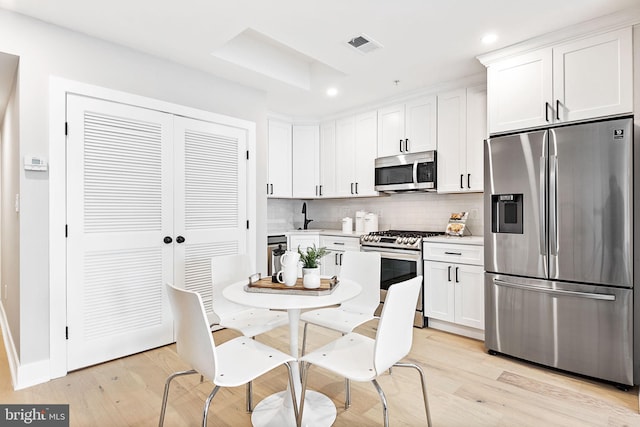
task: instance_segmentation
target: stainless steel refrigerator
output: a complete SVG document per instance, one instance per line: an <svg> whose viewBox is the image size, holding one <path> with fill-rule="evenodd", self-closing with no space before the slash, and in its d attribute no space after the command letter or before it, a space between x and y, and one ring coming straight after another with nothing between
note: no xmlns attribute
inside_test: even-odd
<svg viewBox="0 0 640 427"><path fill-rule="evenodd" d="M485 141L485 346L489 351L502 353L545 365L625 385L634 385L634 247L633 118L620 118L552 128L492 138Z"/></svg>

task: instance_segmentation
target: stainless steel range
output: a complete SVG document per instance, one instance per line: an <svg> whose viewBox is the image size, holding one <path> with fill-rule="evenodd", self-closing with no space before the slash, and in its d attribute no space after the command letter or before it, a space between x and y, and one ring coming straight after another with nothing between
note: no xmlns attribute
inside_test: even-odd
<svg viewBox="0 0 640 427"><path fill-rule="evenodd" d="M376 313L380 314L386 296L386 292L391 285L423 274L422 238L445 234L441 232L417 231L389 230L385 231L373 232L361 236L360 240L361 246L361 251L372 251L379 252L381 256L381 303ZM423 310L423 289L421 291L416 308L414 326L422 328L427 325Z"/></svg>

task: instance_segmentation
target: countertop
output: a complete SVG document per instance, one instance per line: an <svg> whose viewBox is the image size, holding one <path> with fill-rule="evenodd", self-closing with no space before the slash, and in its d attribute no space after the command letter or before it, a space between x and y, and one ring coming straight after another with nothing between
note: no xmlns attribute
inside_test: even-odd
<svg viewBox="0 0 640 427"><path fill-rule="evenodd" d="M423 239L423 242L445 243L454 244L481 245L484 245L484 236L465 236L461 237L451 236L435 236L433 237L428 237Z"/></svg>
<svg viewBox="0 0 640 427"><path fill-rule="evenodd" d="M308 229L306 230L290 230L283 233L288 236L294 234L318 234L343 237L351 237L358 238L362 235L368 233L360 232L343 233L342 230L324 229Z"/></svg>

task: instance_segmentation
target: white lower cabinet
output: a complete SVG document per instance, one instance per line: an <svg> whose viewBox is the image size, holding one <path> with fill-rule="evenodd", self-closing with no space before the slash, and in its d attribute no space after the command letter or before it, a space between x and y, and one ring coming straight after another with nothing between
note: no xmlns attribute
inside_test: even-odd
<svg viewBox="0 0 640 427"><path fill-rule="evenodd" d="M321 275L330 277L339 275L345 251L359 251L360 249L359 237L333 236L320 235L320 247L326 247L330 253L320 260Z"/></svg>
<svg viewBox="0 0 640 427"><path fill-rule="evenodd" d="M424 310L430 327L446 330L475 338L482 338L484 327L484 282L483 255L482 246L454 243L424 242Z"/></svg>

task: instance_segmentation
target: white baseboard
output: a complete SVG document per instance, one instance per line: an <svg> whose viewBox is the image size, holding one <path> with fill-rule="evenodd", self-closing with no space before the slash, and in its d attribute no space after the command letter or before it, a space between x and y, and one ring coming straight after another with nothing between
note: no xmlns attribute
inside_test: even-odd
<svg viewBox="0 0 640 427"><path fill-rule="evenodd" d="M18 390L38 384L46 382L50 380L50 371L49 360L45 360L23 365L21 365L17 353L11 332L9 328L5 310L3 305L0 301L0 326L2 329L2 334L10 370L13 389Z"/></svg>
<svg viewBox="0 0 640 427"><path fill-rule="evenodd" d="M469 327L435 319L429 318L428 321L428 327L431 328L440 330L464 336L482 341L484 341L484 331L479 329Z"/></svg>

